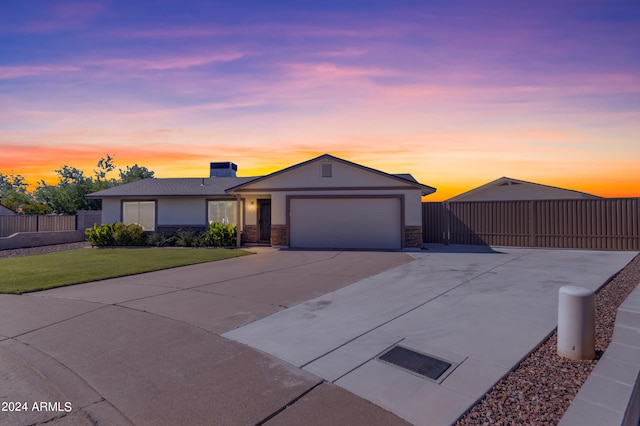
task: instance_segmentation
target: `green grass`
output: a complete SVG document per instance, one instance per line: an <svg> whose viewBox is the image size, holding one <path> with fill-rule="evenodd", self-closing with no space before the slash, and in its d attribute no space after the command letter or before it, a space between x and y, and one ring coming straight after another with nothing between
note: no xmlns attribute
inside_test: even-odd
<svg viewBox="0 0 640 426"><path fill-rule="evenodd" d="M250 252L236 249L202 249L140 248L116 249L80 249L30 256L0 259L0 293L9 293L18 294L69 285L141 273L200 263L215 261L250 254Z"/></svg>

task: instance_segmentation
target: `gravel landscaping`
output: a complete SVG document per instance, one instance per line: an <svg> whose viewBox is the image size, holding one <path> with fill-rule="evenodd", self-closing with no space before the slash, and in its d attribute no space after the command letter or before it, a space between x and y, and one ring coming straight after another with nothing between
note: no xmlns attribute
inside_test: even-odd
<svg viewBox="0 0 640 426"><path fill-rule="evenodd" d="M561 418L595 366L598 360L576 361L557 356L557 335L555 330L550 338L521 362L519 366L499 382L468 412L457 421L455 425L557 425ZM596 347L597 359L607 349L612 337L617 309L640 282L640 255L637 256L596 294Z"/></svg>

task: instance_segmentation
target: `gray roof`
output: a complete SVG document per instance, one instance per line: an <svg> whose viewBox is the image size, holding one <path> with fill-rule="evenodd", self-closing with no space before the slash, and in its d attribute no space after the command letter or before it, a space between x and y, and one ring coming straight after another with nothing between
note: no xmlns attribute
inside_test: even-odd
<svg viewBox="0 0 640 426"><path fill-rule="evenodd" d="M16 213L16 212L2 205L0 205L0 215L15 215Z"/></svg>
<svg viewBox="0 0 640 426"><path fill-rule="evenodd" d="M186 196L229 196L224 190L248 182L258 177L212 177L210 178L150 178L137 181L88 194L85 198L132 198L165 196L169 197Z"/></svg>
<svg viewBox="0 0 640 426"><path fill-rule="evenodd" d="M435 188L420 184L411 174L390 174L341 159L327 154L318 157L273 173L267 176L245 177L180 178L150 178L88 194L86 198L92 199L111 198L147 199L154 197L198 197L223 196L230 197L230 192L251 182L268 178L325 158L332 159L377 174L399 180L421 189L424 195L435 192Z"/></svg>
<svg viewBox="0 0 640 426"><path fill-rule="evenodd" d="M563 191L567 194L566 199L596 199L601 197L591 194L579 191L531 182L507 177L502 177L470 190L446 200L446 201L451 202L457 201L461 199L464 201L464 199L475 194L481 193L488 189L513 184L521 184L543 188L551 189L559 191ZM548 199L545 197L541 198L539 197L524 196L521 200L538 199ZM551 199L563 199L555 195L555 197L551 197ZM488 198L485 198L486 201L494 201Z"/></svg>
<svg viewBox="0 0 640 426"><path fill-rule="evenodd" d="M416 183L420 183L410 174L394 174L392 175L409 181Z"/></svg>

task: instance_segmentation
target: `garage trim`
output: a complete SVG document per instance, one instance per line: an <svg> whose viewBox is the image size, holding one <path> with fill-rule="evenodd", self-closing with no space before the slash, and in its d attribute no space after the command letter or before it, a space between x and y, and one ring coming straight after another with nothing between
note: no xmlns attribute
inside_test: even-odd
<svg viewBox="0 0 640 426"><path fill-rule="evenodd" d="M400 203L400 228L401 248L405 248L405 198L404 194L378 195L369 195L363 194L345 195L339 194L331 195L286 195L286 243L289 247L291 243L291 222L290 218L291 206L291 200L296 199L397 199Z"/></svg>

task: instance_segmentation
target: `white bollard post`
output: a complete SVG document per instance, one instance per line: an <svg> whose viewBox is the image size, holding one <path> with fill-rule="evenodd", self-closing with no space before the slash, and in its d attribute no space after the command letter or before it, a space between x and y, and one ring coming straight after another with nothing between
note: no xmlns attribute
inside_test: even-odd
<svg viewBox="0 0 640 426"><path fill-rule="evenodd" d="M559 291L557 346L558 355L571 359L582 360L595 359L595 293L588 289L576 286L563 286Z"/></svg>

